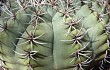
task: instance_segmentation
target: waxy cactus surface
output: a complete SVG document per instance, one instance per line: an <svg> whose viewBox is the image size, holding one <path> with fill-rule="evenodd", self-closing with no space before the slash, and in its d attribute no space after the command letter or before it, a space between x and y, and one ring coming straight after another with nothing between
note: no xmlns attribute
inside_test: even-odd
<svg viewBox="0 0 110 70"><path fill-rule="evenodd" d="M109 66L110 60L109 62L110 54L109 44L110 26L109 19L108 2L107 0L0 0L0 63L0 67L5 70L106 70Z"/></svg>

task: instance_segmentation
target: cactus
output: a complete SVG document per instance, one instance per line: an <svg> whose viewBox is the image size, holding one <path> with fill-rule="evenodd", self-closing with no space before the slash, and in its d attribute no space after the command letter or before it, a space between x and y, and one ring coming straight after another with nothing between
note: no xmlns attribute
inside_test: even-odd
<svg viewBox="0 0 110 70"><path fill-rule="evenodd" d="M7 70L107 70L108 67L110 62L109 59L110 58L109 53L110 49L109 48L109 36L110 30L109 15L107 5L108 1L102 0L1 0L0 3L0 59L1 63L0 65L2 69Z"/></svg>

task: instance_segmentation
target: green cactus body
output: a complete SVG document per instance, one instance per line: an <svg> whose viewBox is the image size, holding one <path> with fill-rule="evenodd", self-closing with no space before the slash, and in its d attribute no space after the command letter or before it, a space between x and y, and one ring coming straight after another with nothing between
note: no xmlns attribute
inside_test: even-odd
<svg viewBox="0 0 110 70"><path fill-rule="evenodd" d="M109 20L108 11L106 6L107 2L106 1L92 0L40 0L13 0L5 1L7 2L4 2L0 1L1 2L0 13L1 14L0 21L0 58L2 65L1 67L5 70L97 70L97 69L101 70L106 69L104 64L110 61L106 60L109 58Z"/></svg>

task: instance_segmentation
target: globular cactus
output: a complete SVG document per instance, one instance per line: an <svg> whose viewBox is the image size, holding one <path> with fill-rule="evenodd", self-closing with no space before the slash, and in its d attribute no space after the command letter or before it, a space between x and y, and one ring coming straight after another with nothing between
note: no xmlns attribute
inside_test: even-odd
<svg viewBox="0 0 110 70"><path fill-rule="evenodd" d="M110 26L109 19L109 13L107 5L108 5L108 1L104 0L1 0L0 3L0 59L1 63L0 65L2 69L7 70L106 70L109 66L110 51L109 46L110 46L109 41Z"/></svg>

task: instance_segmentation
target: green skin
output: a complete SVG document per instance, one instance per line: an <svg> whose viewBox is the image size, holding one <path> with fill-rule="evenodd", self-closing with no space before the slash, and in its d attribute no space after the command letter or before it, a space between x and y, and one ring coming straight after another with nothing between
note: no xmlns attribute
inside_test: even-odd
<svg viewBox="0 0 110 70"><path fill-rule="evenodd" d="M103 60L105 57L105 53L109 46L107 41L109 36L107 35L109 35L105 30L104 32L105 27L107 24L109 19L108 15L103 16L105 17L99 18L98 12L99 13L104 14L100 12L106 7L99 6L99 4L95 1L97 0L92 0L92 8L94 8L93 12L86 3L83 6L81 2L77 5L75 5L77 9L78 7L76 6L81 6L81 8L69 14L65 14L65 13L62 7L62 3L58 6L63 10L56 10L54 7L45 5L46 6L41 6L37 8L33 6L29 7L24 10L15 10L11 12L16 12L14 17L12 18L14 19L7 18L9 19L2 19L7 16L8 17L7 13L1 13L0 21L0 25L4 25L4 22L6 22L5 25L6 28L0 26L2 29L0 33L0 57L1 61L4 61L3 66L5 68L9 70L59 70L88 70L94 67L93 64L97 64L97 62ZM37 14L36 15L35 10L39 10L42 9L47 14L41 15L43 13L41 12ZM11 9L18 7L12 4L12 5ZM80 0L75 0L73 4L80 2L78 1ZM83 67L81 66L85 64L89 65L87 67L85 66ZM72 26L70 25L72 20L74 21ZM37 24L33 21L38 20ZM34 20L33 19L34 17L39 18ZM14 1L10 0L10 3L14 3L12 2ZM68 5L64 2L64 6Z"/></svg>

